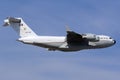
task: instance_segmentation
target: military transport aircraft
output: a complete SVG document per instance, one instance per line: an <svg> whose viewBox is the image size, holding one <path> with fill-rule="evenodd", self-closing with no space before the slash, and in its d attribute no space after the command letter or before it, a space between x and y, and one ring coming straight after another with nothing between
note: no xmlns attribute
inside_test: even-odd
<svg viewBox="0 0 120 80"><path fill-rule="evenodd" d="M22 18L7 17L4 21L4 26L10 26L19 34L20 38L19 37L18 41L23 42L23 43L37 46L46 48L50 51L54 51L56 50L68 52L73 51L77 51L87 49L96 49L109 47L115 44L117 42L114 39L108 36L102 35L98 35L89 33L85 34L79 34L67 28L67 35L65 36L39 36L30 29L32 28L29 28L27 24L24 22Z"/></svg>

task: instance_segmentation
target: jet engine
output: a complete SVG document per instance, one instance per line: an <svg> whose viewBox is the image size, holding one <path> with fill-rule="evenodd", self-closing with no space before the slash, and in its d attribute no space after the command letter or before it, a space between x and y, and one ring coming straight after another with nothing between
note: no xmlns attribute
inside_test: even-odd
<svg viewBox="0 0 120 80"><path fill-rule="evenodd" d="M94 34L89 34L91 33L87 34L84 34L82 35L84 39L86 39L93 42L98 41L99 41L99 37Z"/></svg>

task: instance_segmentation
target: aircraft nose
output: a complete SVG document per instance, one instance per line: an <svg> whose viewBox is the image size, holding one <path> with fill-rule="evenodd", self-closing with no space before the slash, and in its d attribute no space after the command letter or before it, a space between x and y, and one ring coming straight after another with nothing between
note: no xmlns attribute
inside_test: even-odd
<svg viewBox="0 0 120 80"><path fill-rule="evenodd" d="M116 40L113 40L114 44L116 44Z"/></svg>

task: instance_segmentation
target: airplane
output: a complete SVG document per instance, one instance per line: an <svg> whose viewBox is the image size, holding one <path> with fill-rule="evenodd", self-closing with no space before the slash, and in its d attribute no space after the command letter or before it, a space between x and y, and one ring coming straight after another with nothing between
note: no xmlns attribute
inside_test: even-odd
<svg viewBox="0 0 120 80"><path fill-rule="evenodd" d="M28 44L36 46L45 48L49 50L50 51L62 51L67 52L78 51L88 49L97 49L109 47L115 44L116 42L116 40L115 40L109 36L103 35L98 35L90 33L80 34L73 31L68 28L67 28L66 32L67 32L66 36L39 36L34 32L33 31L23 20L22 18L11 17L7 17L4 21L4 25L2 26L10 26L18 33L20 37L17 41L19 41L25 44Z"/></svg>

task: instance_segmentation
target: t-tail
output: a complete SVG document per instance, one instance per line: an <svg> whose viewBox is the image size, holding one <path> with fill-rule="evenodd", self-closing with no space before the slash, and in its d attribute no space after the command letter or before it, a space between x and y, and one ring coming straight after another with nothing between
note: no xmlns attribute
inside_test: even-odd
<svg viewBox="0 0 120 80"><path fill-rule="evenodd" d="M27 24L21 19L23 18L18 18L8 17L8 18L4 20L4 25L2 26L10 26L18 33L21 38L26 37L33 37L37 36L35 32L33 32L31 28L29 28Z"/></svg>

